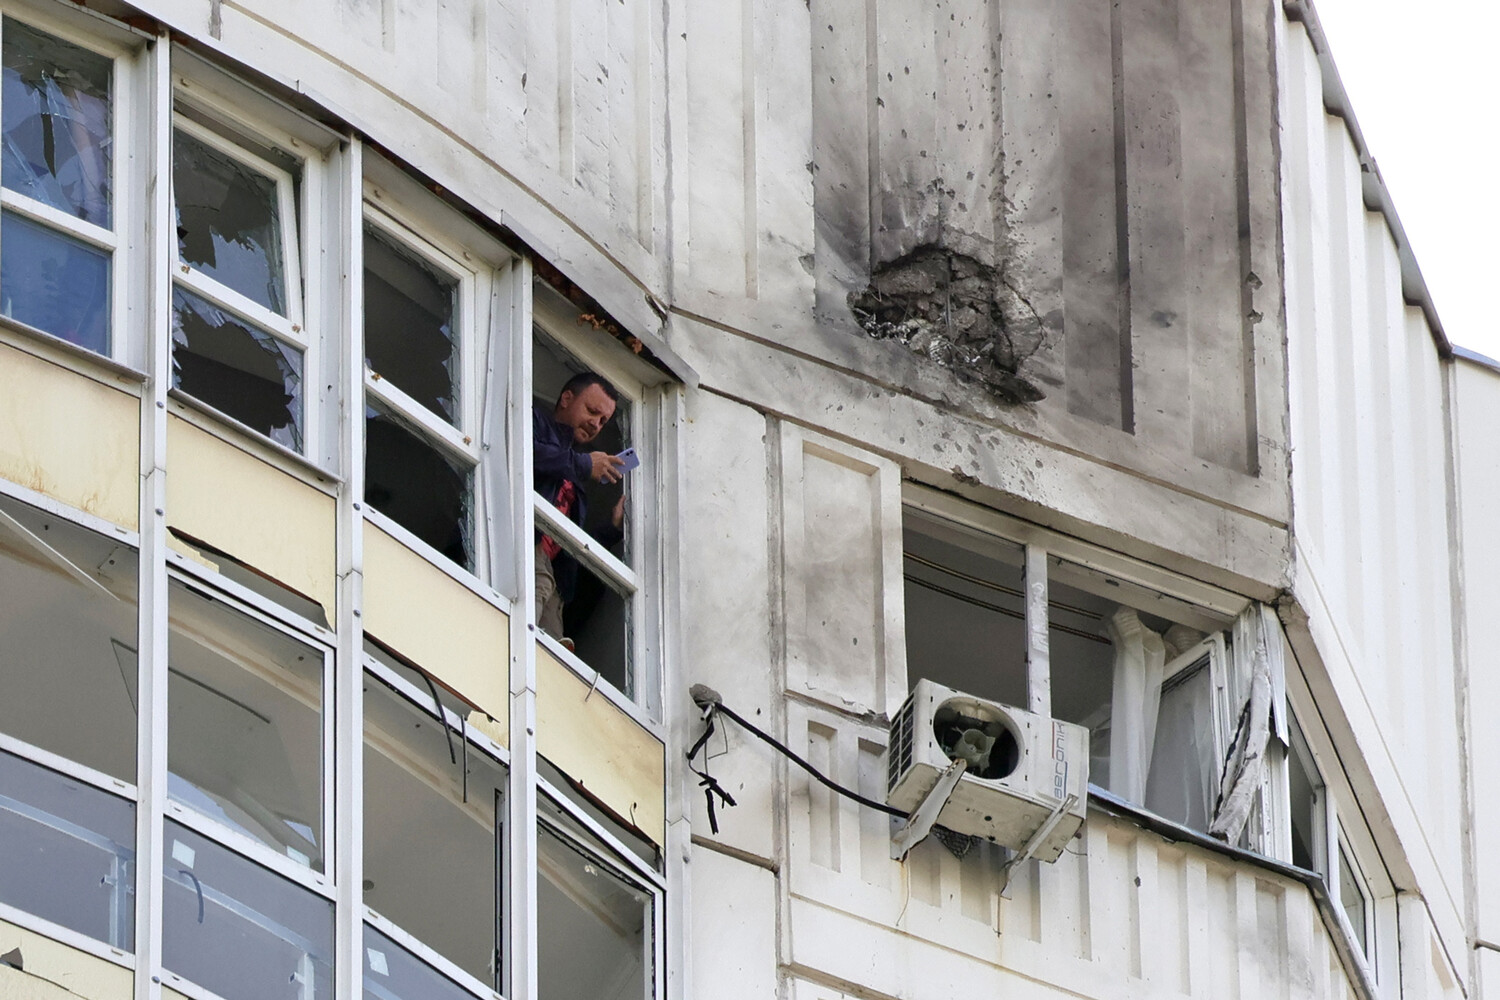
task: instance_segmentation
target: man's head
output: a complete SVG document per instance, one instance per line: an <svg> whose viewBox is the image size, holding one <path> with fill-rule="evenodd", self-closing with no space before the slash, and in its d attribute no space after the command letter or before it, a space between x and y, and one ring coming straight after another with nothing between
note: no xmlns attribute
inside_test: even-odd
<svg viewBox="0 0 1500 1000"><path fill-rule="evenodd" d="M572 376L559 393L553 416L560 423L573 428L575 444L586 444L594 439L613 416L618 400L618 392L604 379L591 371Z"/></svg>

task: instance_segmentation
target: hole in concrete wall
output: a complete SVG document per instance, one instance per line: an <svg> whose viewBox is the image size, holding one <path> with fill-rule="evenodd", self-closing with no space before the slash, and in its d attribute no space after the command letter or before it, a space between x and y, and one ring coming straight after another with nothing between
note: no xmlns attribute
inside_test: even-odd
<svg viewBox="0 0 1500 1000"><path fill-rule="evenodd" d="M1042 346L1044 330L1041 318L1001 267L997 268L940 245L926 245L876 268L865 291L849 296L849 305L861 327L872 339L897 341L911 351L980 384L999 401L1013 405L1041 400L1045 394L1021 372L1022 365Z"/></svg>

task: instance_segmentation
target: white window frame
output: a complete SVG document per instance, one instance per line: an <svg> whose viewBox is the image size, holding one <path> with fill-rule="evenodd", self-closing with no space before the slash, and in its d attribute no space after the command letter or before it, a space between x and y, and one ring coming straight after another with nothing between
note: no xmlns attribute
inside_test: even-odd
<svg viewBox="0 0 1500 1000"><path fill-rule="evenodd" d="M662 417L661 390L645 382L624 349L606 349L576 334L576 318L557 302L538 294L534 300L531 336L542 335L609 382L619 395L615 417L627 416L631 440L642 464L626 476L627 562L622 561L535 491L532 482L523 484L538 530L550 534L558 544L622 598L627 606L625 653L634 693L623 692L563 644L536 627L533 631L549 652L655 735L661 736L661 657L650 652L662 650L659 587L646 586L646 581L660 579L658 555L650 549L658 528L653 519L660 514L651 507L658 495L664 457L658 446ZM524 374L528 407L534 399L531 371ZM536 623L537 608L527 609L532 624ZM531 447L529 422L526 437Z"/></svg>
<svg viewBox="0 0 1500 1000"><path fill-rule="evenodd" d="M236 318L302 353L301 393L301 451L287 447L247 427L212 404L173 386L172 394L212 412L215 417L300 458L317 464L325 417L318 387L323 384L323 361L319 338L310 334L305 319L310 310L304 300L318 297L321 284L315 276L303 274L301 240L317 237L323 185L319 160L298 150L295 137L281 133L269 124L247 123L245 114L229 111L220 100L192 87L192 80L174 73L175 99L269 147L280 149L302 163L302 211L299 215L292 175L173 107L172 124L174 190L170 203L175 212L175 134L185 133L211 149L270 179L276 186L286 315L278 313L198 270L180 258L180 242L171 239L171 288L180 287L233 315ZM174 311L170 301L163 308Z"/></svg>
<svg viewBox="0 0 1500 1000"><path fill-rule="evenodd" d="M134 56L140 47L138 40L100 18L68 12L22 8L18 16L9 5L0 14L0 38L8 21L16 21L111 60L110 92L111 98L110 225L108 229L75 217L0 185L0 207L108 254L110 279L108 332L109 350L103 355L62 340L81 352L140 369L141 344L132 343L126 318L138 293L134 293L125 250L135 242L134 233L146 201L142 194L146 179L135 177L137 116ZM5 321L53 341L62 341L57 336L7 317ZM88 16L90 29L81 28L77 23Z"/></svg>
<svg viewBox="0 0 1500 1000"><path fill-rule="evenodd" d="M484 733L467 725L465 720L439 700L434 703L431 691L413 684L367 653L361 658L364 672L390 687L423 711L441 713L442 721L454 738L471 743L474 750L490 758L505 771L506 785L504 799L510 795L510 756L507 750L495 743ZM419 938L363 902L361 893L360 909L363 920L399 944L419 960L457 985L483 1000L503 997L502 992L479 980ZM496 811L497 836L501 869L496 890L497 919L502 930L497 956L503 961L507 936L504 931L509 916L507 887L510 879L510 845L507 801L502 800ZM366 752L365 735L360 733L360 751ZM497 979L505 981L502 968L497 971Z"/></svg>

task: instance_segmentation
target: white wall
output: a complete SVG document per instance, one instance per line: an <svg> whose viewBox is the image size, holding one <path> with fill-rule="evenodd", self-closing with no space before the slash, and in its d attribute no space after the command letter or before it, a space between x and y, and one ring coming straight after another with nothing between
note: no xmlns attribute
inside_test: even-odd
<svg viewBox="0 0 1500 1000"><path fill-rule="evenodd" d="M1282 135L1294 551L1293 592L1307 621L1293 629L1299 664L1335 738L1361 751L1343 760L1397 887L1424 897L1450 956L1463 963L1465 883L1452 601L1444 364L1420 310L1403 302L1398 252L1381 215L1365 210L1359 157L1342 120L1326 113L1316 55L1303 24L1278 18Z"/></svg>

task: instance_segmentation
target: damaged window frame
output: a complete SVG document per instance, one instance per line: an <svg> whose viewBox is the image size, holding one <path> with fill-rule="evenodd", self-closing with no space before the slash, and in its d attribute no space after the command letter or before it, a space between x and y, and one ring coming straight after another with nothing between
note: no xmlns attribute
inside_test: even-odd
<svg viewBox="0 0 1500 1000"><path fill-rule="evenodd" d="M1027 621L1024 655L1026 665L1026 702L1014 706L1053 717L1051 682L1054 665L1049 634L1057 624L1049 585L1060 563L1120 586L1125 592L1154 593L1163 603L1191 607L1221 623L1176 657L1168 657L1163 669L1163 691L1169 670L1190 671L1207 656L1212 684L1214 752L1208 763L1216 772L1216 796L1223 796L1225 759L1235 735L1240 712L1249 695L1248 678L1238 677L1249 661L1248 652L1231 657L1223 638L1236 635L1249 612L1262 608L1240 596L967 502L918 483L904 482L902 489L905 518L917 517L955 528L961 532L1024 548L1022 571L1023 606L1030 616L1040 593L1048 600L1044 641L1038 638L1037 628ZM1253 794L1241 830L1231 843L1269 855L1272 847L1266 809L1270 787L1270 768L1265 768ZM1152 756L1162 733L1156 730L1145 760L1133 762L1145 783L1149 781ZM1122 794L1118 796L1145 809L1144 802ZM1047 663L1047 670L1034 673L1029 665ZM1274 723L1268 741L1276 740ZM1091 783L1098 784L1097 776L1090 774ZM1167 611L1160 616L1174 621ZM1135 608L1127 599L1123 606Z"/></svg>
<svg viewBox="0 0 1500 1000"><path fill-rule="evenodd" d="M454 372L457 406L451 423L372 370L366 360L362 334L356 363L362 371L364 402L359 420L372 403L395 417L418 441L468 473L468 565L449 558L370 501L361 505L370 521L441 566L451 566L507 594L514 594L505 411L517 257L508 249L390 163L367 151L364 157L363 197L356 262L363 286L364 262L363 244L368 230L458 282L457 313L452 340L460 356ZM360 323L367 321L360 301Z"/></svg>
<svg viewBox="0 0 1500 1000"><path fill-rule="evenodd" d="M652 506L663 471L657 442L663 411L661 384L649 375L644 364L593 329L593 323L576 306L539 280L535 283L531 336L547 339L585 368L606 379L619 395L613 420L624 418L630 431L627 446L636 449L641 464L626 475L623 558L619 558L535 491L532 481L525 485L537 531L551 536L564 551L578 560L581 571L590 573L624 601L624 654L627 690L621 690L592 666L537 625L534 632L546 650L654 733L661 711L660 666L650 652L661 649L659 592L644 582L655 578L656 554L649 549L658 513ZM527 402L537 401L531 372L527 373ZM533 600L527 613L536 625L538 611ZM527 423L527 446L530 451L530 422Z"/></svg>
<svg viewBox="0 0 1500 1000"><path fill-rule="evenodd" d="M1296 865L1293 847L1293 793L1291 769L1300 768L1310 784L1306 804L1311 823L1309 834L1312 871L1323 879L1329 895L1346 924L1348 936L1376 983L1399 981L1398 949L1389 944L1398 940L1395 885L1385 867L1381 853L1360 808L1350 779L1317 710L1301 708L1312 700L1297 671L1290 680L1283 706L1288 721L1285 738L1274 732L1269 749L1270 799L1283 805L1270 824L1268 842L1275 857ZM1342 894L1347 887L1361 900L1363 915L1350 912Z"/></svg>
<svg viewBox="0 0 1500 1000"><path fill-rule="evenodd" d="M77 217L8 187L0 186L0 206L5 213L106 257L108 288L106 295L105 348L102 352L7 315L2 322L139 370L145 367L144 339L132 336L124 319L142 294L128 278L126 251L145 203L138 191L146 182L137 178L134 164L138 135L136 99L138 69L136 56L142 49L141 40L94 18L86 18L66 10L34 10L27 7L18 18L7 8L0 17L0 37L9 23L19 23L110 61L111 116L109 226L103 226Z"/></svg>
<svg viewBox="0 0 1500 1000"><path fill-rule="evenodd" d="M173 398L185 400L293 455L318 461L324 432L319 388L322 384L320 343L308 328L307 315L316 313L319 282L306 280L302 244L316 246L317 232L313 222L323 189L319 159L300 153L297 138L267 121L253 120L243 110L212 95L174 67L174 104L171 120L174 180L171 207L174 238L170 239L173 304L179 290L208 303L254 334L264 335L281 348L289 348L301 356L298 426L300 441L294 446L246 424L212 402L176 385L176 336L175 305L167 305L173 315ZM278 218L284 315L183 260L179 241L175 236L177 206L175 184L177 135L182 134L274 184ZM281 153L299 165L300 177L235 142L233 134Z"/></svg>

